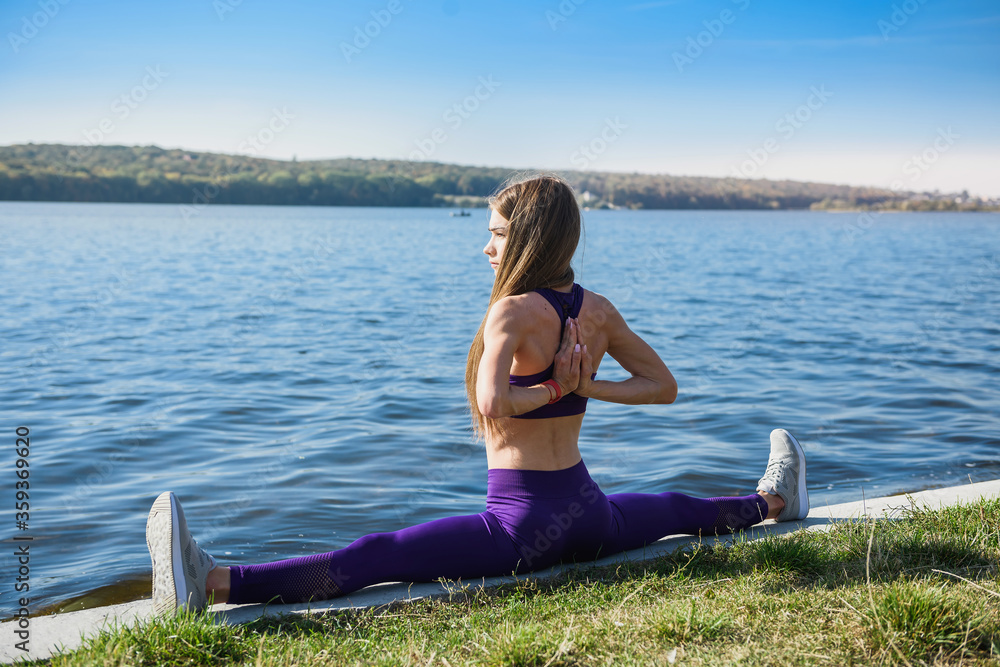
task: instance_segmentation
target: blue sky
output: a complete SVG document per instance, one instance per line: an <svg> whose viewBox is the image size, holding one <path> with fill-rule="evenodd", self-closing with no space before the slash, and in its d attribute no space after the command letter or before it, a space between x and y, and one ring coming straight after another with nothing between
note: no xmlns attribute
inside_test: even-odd
<svg viewBox="0 0 1000 667"><path fill-rule="evenodd" d="M474 165L779 178L1000 195L1000 4L993 0L840 1L833 3L752 0L574 1L367 0L356 2L197 0L145 3L92 0L5 0L0 5L0 144L35 142L137 144L299 159L342 157L422 159Z"/></svg>

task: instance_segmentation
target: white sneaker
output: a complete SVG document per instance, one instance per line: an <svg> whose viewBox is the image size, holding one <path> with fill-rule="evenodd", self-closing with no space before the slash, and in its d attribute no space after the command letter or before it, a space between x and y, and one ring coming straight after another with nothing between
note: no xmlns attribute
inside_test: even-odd
<svg viewBox="0 0 1000 667"><path fill-rule="evenodd" d="M781 497L785 502L785 506L777 516L776 521L803 520L809 513L809 504L806 486L806 465L804 453L798 441L785 429L776 429L771 432L770 439L771 446L769 459L765 473L758 483L757 490Z"/></svg>
<svg viewBox="0 0 1000 667"><path fill-rule="evenodd" d="M206 581L208 573L217 565L215 559L200 548L188 530L182 507L173 492L164 492L154 501L147 520L146 539L152 561L153 577L152 593L154 613L158 615L174 614L178 609L201 610L207 607Z"/></svg>

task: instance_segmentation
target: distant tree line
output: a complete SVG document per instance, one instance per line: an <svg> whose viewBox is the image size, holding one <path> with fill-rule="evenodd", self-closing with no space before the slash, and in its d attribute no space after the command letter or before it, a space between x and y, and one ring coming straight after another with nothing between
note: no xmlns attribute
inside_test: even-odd
<svg viewBox="0 0 1000 667"><path fill-rule="evenodd" d="M280 172L256 176L243 174L213 178L188 174L141 174L137 176L116 174L4 172L0 169L0 200L96 202L142 202L146 203L211 204L383 206L436 206L434 192L407 179L386 179L364 174L330 172L308 173L295 176Z"/></svg>
<svg viewBox="0 0 1000 667"><path fill-rule="evenodd" d="M855 201L825 199L810 206L811 210L841 211L854 210L891 211L926 212L937 211L960 211L964 212L989 211L996 211L1000 209L996 202L984 201L977 198L970 198L966 192L961 196L939 195L935 197L919 196L911 197L905 200L889 199L872 203L862 203Z"/></svg>
<svg viewBox="0 0 1000 667"><path fill-rule="evenodd" d="M481 202L514 173L513 169L473 167L439 163L345 158L332 160L286 161L153 147L37 145L29 144L0 147L0 200L204 204L335 205L364 206L443 206ZM573 185L585 206L657 209L805 209L836 201L859 207L873 207L903 198L901 194L881 189L798 182L597 172L564 171L558 173Z"/></svg>

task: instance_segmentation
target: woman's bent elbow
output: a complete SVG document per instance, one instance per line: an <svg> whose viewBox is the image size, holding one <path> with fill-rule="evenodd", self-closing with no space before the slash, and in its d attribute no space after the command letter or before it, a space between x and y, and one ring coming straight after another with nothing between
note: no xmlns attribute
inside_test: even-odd
<svg viewBox="0 0 1000 667"><path fill-rule="evenodd" d="M485 417L491 419L495 419L507 416L504 411L504 407L501 400L496 400L482 399L478 401L478 407L481 414Z"/></svg>
<svg viewBox="0 0 1000 667"><path fill-rule="evenodd" d="M657 403L666 404L670 404L675 401L678 393L678 386L675 380L672 377L669 382L664 383L658 397Z"/></svg>

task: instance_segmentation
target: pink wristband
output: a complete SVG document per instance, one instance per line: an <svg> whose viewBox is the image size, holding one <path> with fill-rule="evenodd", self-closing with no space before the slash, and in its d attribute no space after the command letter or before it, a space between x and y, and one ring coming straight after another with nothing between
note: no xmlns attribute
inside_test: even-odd
<svg viewBox="0 0 1000 667"><path fill-rule="evenodd" d="M558 383L554 379L550 379L540 384L551 387L555 390L555 398L550 398L549 403L550 404L557 402L562 398L562 394L561 389Z"/></svg>

